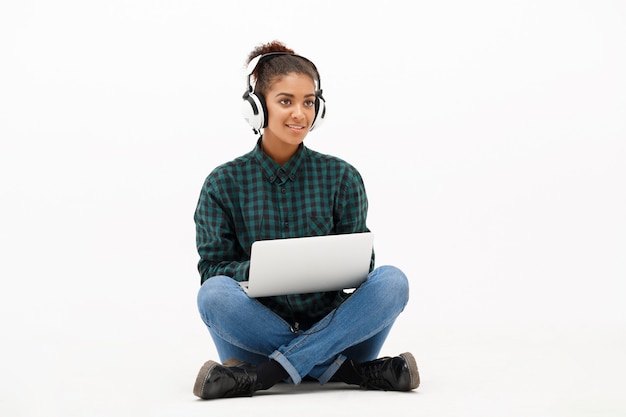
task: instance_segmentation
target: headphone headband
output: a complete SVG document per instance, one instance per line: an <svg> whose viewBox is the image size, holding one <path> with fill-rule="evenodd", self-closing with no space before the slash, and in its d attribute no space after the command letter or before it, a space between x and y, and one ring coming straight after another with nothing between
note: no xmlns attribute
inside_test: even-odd
<svg viewBox="0 0 626 417"><path fill-rule="evenodd" d="M317 79L316 82L316 90L319 92L320 96L322 91L321 86L321 81L319 72L317 68L313 62L307 58L303 56L292 53L284 52L270 52L265 54L259 55L251 60L247 67L247 86L250 93L254 92L254 86L251 81L254 72L260 63L269 59L273 58L277 56L283 56L287 55L296 57L301 59L305 61L311 65L315 71Z"/></svg>

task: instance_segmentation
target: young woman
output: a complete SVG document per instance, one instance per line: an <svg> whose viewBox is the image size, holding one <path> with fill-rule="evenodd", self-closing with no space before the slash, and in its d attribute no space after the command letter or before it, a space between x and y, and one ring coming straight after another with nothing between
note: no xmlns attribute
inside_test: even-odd
<svg viewBox="0 0 626 417"><path fill-rule="evenodd" d="M326 109L318 73L314 64L278 41L256 47L248 57L249 68L248 89L244 95L244 116L260 136L252 151L213 170L203 185L195 214L201 285L198 295L198 308L214 342L222 363L208 361L201 367L193 389L195 395L203 399L250 396L257 390L264 390L283 380L298 385L304 378L317 380L323 384L330 381L359 385L366 389L408 391L418 388L419 376L415 358L409 353L376 359L392 325L407 303L409 291L407 278L398 268L391 266L374 267L374 254L368 279L351 294L339 291L256 298L250 298L237 282L247 280L251 246L254 241L290 237L369 232L366 222L368 203L362 178L355 168L341 159L316 152L302 145L306 135L323 121Z"/></svg>

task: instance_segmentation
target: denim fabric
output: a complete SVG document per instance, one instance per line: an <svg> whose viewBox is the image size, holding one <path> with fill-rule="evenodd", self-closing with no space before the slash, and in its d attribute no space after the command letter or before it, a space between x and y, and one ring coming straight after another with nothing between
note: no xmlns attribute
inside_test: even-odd
<svg viewBox="0 0 626 417"><path fill-rule="evenodd" d="M363 284L341 305L308 329L294 331L289 323L259 302L248 296L235 280L225 276L214 276L203 283L198 294L198 306L201 318L207 326L213 339L221 361L232 357L251 363L257 364L272 358L281 364L289 374L291 382L298 384L306 375L319 380L321 384L328 382L346 358L361 362L376 359L395 320L407 304L409 293L408 280L402 271L392 266L382 266L373 270Z"/></svg>

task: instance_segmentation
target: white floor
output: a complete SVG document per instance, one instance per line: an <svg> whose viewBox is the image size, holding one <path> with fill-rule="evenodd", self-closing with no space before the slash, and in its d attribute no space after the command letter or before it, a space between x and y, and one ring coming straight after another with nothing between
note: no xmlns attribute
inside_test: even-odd
<svg viewBox="0 0 626 417"><path fill-rule="evenodd" d="M0 372L0 415L9 417L70 416L217 416L240 415L274 416L305 413L309 415L339 415L380 416L385 414L431 416L505 416L622 417L626 415L625 384L623 376L626 372L626 326L607 323L579 325L541 324L433 323L406 320L397 323L382 354L393 355L409 350L416 356L421 373L422 384L415 392L407 393L365 391L341 384L332 384L322 387L313 382L295 386L282 384L253 397L204 401L196 399L191 392L196 373L205 359L216 358L210 341L199 324L197 333L189 327L165 326L170 334L140 331L132 336L123 326L118 338L94 336L95 332L38 336L14 335L13 342L4 346Z"/></svg>

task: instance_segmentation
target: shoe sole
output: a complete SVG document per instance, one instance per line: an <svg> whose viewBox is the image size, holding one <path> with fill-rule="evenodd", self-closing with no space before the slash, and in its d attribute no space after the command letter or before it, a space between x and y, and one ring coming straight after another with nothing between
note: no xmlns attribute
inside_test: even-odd
<svg viewBox="0 0 626 417"><path fill-rule="evenodd" d="M410 390L413 390L419 387L420 381L419 373L415 358L410 352L406 352L399 355L401 357L405 360L407 364L409 369L410 381Z"/></svg>
<svg viewBox="0 0 626 417"><path fill-rule="evenodd" d="M219 364L211 360L204 363L199 372L195 381L193 391L194 395L200 398L205 399L209 399L202 396L206 382L206 381L211 372L215 367L219 365Z"/></svg>

